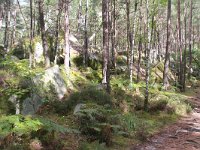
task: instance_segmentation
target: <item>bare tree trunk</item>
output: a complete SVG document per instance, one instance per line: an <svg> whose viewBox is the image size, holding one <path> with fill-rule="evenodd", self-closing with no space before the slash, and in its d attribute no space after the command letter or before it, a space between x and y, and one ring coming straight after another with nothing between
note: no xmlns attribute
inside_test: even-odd
<svg viewBox="0 0 200 150"><path fill-rule="evenodd" d="M109 57L110 59L109 54L109 14L108 16L109 10L108 12L109 6L109 0L102 0L102 14L103 30L103 65L102 76L103 78L102 83L105 87L107 92L110 93L110 75L109 68L110 70L109 62L110 64Z"/></svg>
<svg viewBox="0 0 200 150"><path fill-rule="evenodd" d="M58 48L59 42L59 38L60 24L60 19L62 11L62 2L63 1L59 0L58 5L58 11L56 23L56 29L55 42L55 46L54 50L55 48L53 56L55 56L54 60L54 64L58 63L57 62Z"/></svg>
<svg viewBox="0 0 200 150"><path fill-rule="evenodd" d="M88 28L87 30L88 26L88 10L89 0L86 0L86 4L85 17L85 22L84 37L84 49L83 60L83 64L86 66L88 66L88 30L87 32Z"/></svg>
<svg viewBox="0 0 200 150"><path fill-rule="evenodd" d="M190 0L190 13L189 28L189 69L188 78L190 79L192 71L192 21L193 13L192 15L193 7L193 0Z"/></svg>
<svg viewBox="0 0 200 150"><path fill-rule="evenodd" d="M134 56L134 49L133 49L135 42L135 36L133 40L133 36L135 35L135 19L137 8L137 2L138 4L137 0L135 2L134 14L133 19L133 25L132 29L133 27L133 32L131 33L132 32L129 33L130 51L131 55L130 56L130 76L129 74L130 78L130 84L134 83L133 82L133 70Z"/></svg>
<svg viewBox="0 0 200 150"><path fill-rule="evenodd" d="M127 68L131 69L130 68L130 51L132 50L130 50L132 47L132 36L130 24L130 0L126 0L126 10L127 24Z"/></svg>
<svg viewBox="0 0 200 150"><path fill-rule="evenodd" d="M69 23L69 0L66 0L65 3L65 58L64 63L66 72L69 77L70 71L70 47L69 36L70 32Z"/></svg>
<svg viewBox="0 0 200 150"><path fill-rule="evenodd" d="M112 20L111 18L112 26L112 36L111 41L112 45L111 43L112 47L111 45L112 57L112 67L115 68L116 68L116 0L112 0L113 9L112 12Z"/></svg>
<svg viewBox="0 0 200 150"><path fill-rule="evenodd" d="M10 30L10 0L7 0L5 4L6 13L5 16L6 14L5 19L5 25L4 40L4 48L5 52L7 52L8 54L9 50L9 44Z"/></svg>
<svg viewBox="0 0 200 150"><path fill-rule="evenodd" d="M171 14L171 0L168 0L168 4L167 17L167 39L166 44L165 59L164 67L163 78L163 85L165 89L166 91L169 86L168 75L169 70L170 54L169 50L170 44L170 30Z"/></svg>
<svg viewBox="0 0 200 150"><path fill-rule="evenodd" d="M82 0L79 0L79 5L77 17L78 24L77 27L77 32L81 31L80 30L81 23L82 19L81 21L82 13Z"/></svg>
<svg viewBox="0 0 200 150"><path fill-rule="evenodd" d="M177 11L178 21L178 33L179 47L179 56L180 54L179 59L179 81L180 89L182 92L183 84L183 69L182 54L182 45L181 30L181 19L180 12L181 14L180 10L181 12L180 7L180 0L178 0L177 10L178 12Z"/></svg>
<svg viewBox="0 0 200 150"><path fill-rule="evenodd" d="M138 49L139 56L138 59L137 74L137 82L141 81L140 80L140 72L141 62L142 48L142 11L141 13L142 9L142 0L140 0L140 4L139 17L139 27L140 25L139 30L139 35L140 33L139 37L140 36L139 40Z"/></svg>
<svg viewBox="0 0 200 150"><path fill-rule="evenodd" d="M16 34L16 16L17 14L16 7L15 7L12 14L13 20L13 25L12 36L11 43L11 47L15 44Z"/></svg>
<svg viewBox="0 0 200 150"><path fill-rule="evenodd" d="M3 4L1 4L0 7L0 30L1 30L3 18Z"/></svg>
<svg viewBox="0 0 200 150"><path fill-rule="evenodd" d="M149 0L146 0L146 24L147 24L146 29L147 31L146 32L148 37L148 41L146 49L146 71L145 80L146 84L145 93L144 110L147 110L148 108L149 90L149 81L150 75L149 77L150 71L150 59L149 61L150 56L150 52L151 44L150 46L151 36L150 26L149 23L150 25L149 9Z"/></svg>
<svg viewBox="0 0 200 150"><path fill-rule="evenodd" d="M34 60L33 51L33 9L32 11L33 7L33 2L34 1L30 0L30 42L29 57L29 67L32 68L33 66L33 58Z"/></svg>
<svg viewBox="0 0 200 150"><path fill-rule="evenodd" d="M184 43L185 47L184 48L184 56L183 54L184 58L184 65L183 68L184 66L183 71L183 90L185 93L186 85L186 65L187 61L186 63L186 57L187 43L187 16L186 18L187 14L187 12L186 1L184 4L185 13L184 11L184 21L185 33L184 38L185 36Z"/></svg>
<svg viewBox="0 0 200 150"><path fill-rule="evenodd" d="M50 55L49 53L47 40L45 28L44 15L43 9L44 5L44 0L40 0L38 1L39 5L39 19L41 32L43 47L44 52L45 64L45 68L51 67L50 66Z"/></svg>

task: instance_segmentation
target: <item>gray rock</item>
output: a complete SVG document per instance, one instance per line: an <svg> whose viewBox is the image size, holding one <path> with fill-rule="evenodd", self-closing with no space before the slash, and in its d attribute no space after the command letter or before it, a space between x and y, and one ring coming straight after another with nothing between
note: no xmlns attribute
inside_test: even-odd
<svg viewBox="0 0 200 150"><path fill-rule="evenodd" d="M22 106L23 104L21 113L24 115L33 115L38 111L39 107L43 104L42 99L41 97L36 94L33 94L31 98L29 97L24 100Z"/></svg>
<svg viewBox="0 0 200 150"><path fill-rule="evenodd" d="M17 95L13 94L15 95L13 95L10 97L9 97L8 101L12 102L15 106L16 114L20 114L20 103Z"/></svg>
<svg viewBox="0 0 200 150"><path fill-rule="evenodd" d="M17 56L12 55L12 56L10 57L11 61L15 62L20 60L19 59Z"/></svg>
<svg viewBox="0 0 200 150"><path fill-rule="evenodd" d="M56 93L58 98L61 99L63 98L67 91L66 85L64 80L61 75L60 70L58 65L54 65L56 66L47 69L44 74L40 74L36 76L33 80L35 85L37 86L42 86L42 88L40 87L40 90L45 89L46 91L50 91L53 92L51 93L55 92ZM53 86L54 91L51 91ZM50 93L45 93L48 94Z"/></svg>
<svg viewBox="0 0 200 150"><path fill-rule="evenodd" d="M85 106L85 104L77 104L74 109L74 110L73 114L76 115L79 111L80 113L81 108Z"/></svg>

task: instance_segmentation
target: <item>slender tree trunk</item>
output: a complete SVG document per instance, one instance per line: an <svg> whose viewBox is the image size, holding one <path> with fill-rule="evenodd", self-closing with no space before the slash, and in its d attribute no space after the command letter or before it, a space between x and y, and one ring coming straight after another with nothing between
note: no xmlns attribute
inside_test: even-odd
<svg viewBox="0 0 200 150"><path fill-rule="evenodd" d="M130 22L130 0L126 0L126 9L127 23L127 68L131 69L130 68L130 51L132 50L130 50L132 47L132 36Z"/></svg>
<svg viewBox="0 0 200 150"><path fill-rule="evenodd" d="M15 44L16 34L16 19L17 15L16 6L13 11L13 15L12 13L13 19L13 27L12 36L11 43L11 47Z"/></svg>
<svg viewBox="0 0 200 150"><path fill-rule="evenodd" d="M135 21L136 17L135 19L137 8L137 2L138 4L137 0L135 2L134 14L133 19L133 25L132 29L133 27L133 32L131 33L130 31L129 35L130 49L130 54L131 52L130 59L130 76L129 74L130 78L130 84L134 83L133 82L133 70L134 56L134 49L133 49L135 42L135 36L133 40L133 36L135 35Z"/></svg>
<svg viewBox="0 0 200 150"><path fill-rule="evenodd" d="M84 51L83 60L83 64L86 66L88 66L88 10L89 0L86 0L86 4L85 17L85 22L84 37Z"/></svg>
<svg viewBox="0 0 200 150"><path fill-rule="evenodd" d="M145 93L144 110L147 110L148 108L149 91L149 83L150 75L149 77L150 71L150 59L149 61L150 56L150 52L151 44L150 46L151 37L151 33L149 24L150 24L149 8L149 0L146 0L146 18L147 16L146 21L147 22L146 25L147 23L146 30L147 30L146 33L147 33L148 41L146 49L146 71L145 80L146 84Z"/></svg>
<svg viewBox="0 0 200 150"><path fill-rule="evenodd" d="M186 65L187 61L186 63L186 57L187 43L187 16L186 18L187 14L187 10L186 3L185 1L184 8L185 6L184 20L185 33L184 38L185 36L184 41L185 39L184 44L185 42L184 46L185 44L184 51L184 56L183 54L184 58L184 62L183 75L183 90L185 93L186 85Z"/></svg>
<svg viewBox="0 0 200 150"><path fill-rule="evenodd" d="M189 23L189 69L188 78L190 79L192 71L192 22L193 12L192 14L193 8L193 0L190 0L190 16L189 20L190 18Z"/></svg>
<svg viewBox="0 0 200 150"><path fill-rule="evenodd" d="M138 51L139 55L138 59L137 74L137 82L141 81L140 80L140 72L141 62L142 48L142 11L141 13L142 9L142 0L140 0L140 4L139 17L139 27L140 25L139 30L139 35L140 33L139 38Z"/></svg>
<svg viewBox="0 0 200 150"><path fill-rule="evenodd" d="M30 0L30 42L29 57L29 67L32 68L33 66L33 58L34 60L33 53L33 2L34 1Z"/></svg>
<svg viewBox="0 0 200 150"><path fill-rule="evenodd" d="M77 17L78 24L77 27L77 32L81 31L80 30L81 23L82 19L81 21L82 13L82 0L79 0L79 5Z"/></svg>
<svg viewBox="0 0 200 150"><path fill-rule="evenodd" d="M169 70L170 54L169 48L170 46L170 30L171 14L171 0L168 0L168 4L167 17L167 39L166 44L165 59L164 65L163 80L163 85L165 90L167 90L168 86L169 88L168 74Z"/></svg>
<svg viewBox="0 0 200 150"><path fill-rule="evenodd" d="M109 14L108 16L109 10L108 12L109 6L109 0L102 0L102 14L103 30L103 66L102 75L103 79L102 82L105 87L106 90L109 94L110 92L110 84L109 86L110 81L109 62L110 64L109 57L110 59L109 54Z"/></svg>
<svg viewBox="0 0 200 150"><path fill-rule="evenodd" d="M3 4L0 4L0 30L1 30L3 18Z"/></svg>
<svg viewBox="0 0 200 150"><path fill-rule="evenodd" d="M7 0L5 4L6 13L5 16L5 25L4 40L4 48L5 52L7 52L8 54L9 50L9 44L10 30L10 0Z"/></svg>
<svg viewBox="0 0 200 150"><path fill-rule="evenodd" d="M70 45L69 36L70 32L69 23L69 0L66 0L65 5L65 58L64 63L66 72L69 77L70 71Z"/></svg>
<svg viewBox="0 0 200 150"><path fill-rule="evenodd" d="M55 56L54 60L54 64L58 63L57 62L58 51L59 39L60 24L60 20L62 11L62 2L63 1L59 0L58 5L58 11L56 23L56 27L55 42L55 46L54 50L55 48L53 56Z"/></svg>
<svg viewBox="0 0 200 150"><path fill-rule="evenodd" d="M44 13L43 11L45 10L43 10L44 4L44 0L40 0L38 1L39 7L39 18L41 33L43 48L44 52L45 64L45 68L51 67L50 66L50 56L48 48L47 37L45 29Z"/></svg>
<svg viewBox="0 0 200 150"><path fill-rule="evenodd" d="M113 5L112 9L113 7L112 14L112 20L111 18L112 22L111 20L112 24L112 36L111 41L112 45L111 43L112 47L111 45L112 49L111 47L112 53L112 67L115 68L116 68L116 0L112 0L112 5Z"/></svg>

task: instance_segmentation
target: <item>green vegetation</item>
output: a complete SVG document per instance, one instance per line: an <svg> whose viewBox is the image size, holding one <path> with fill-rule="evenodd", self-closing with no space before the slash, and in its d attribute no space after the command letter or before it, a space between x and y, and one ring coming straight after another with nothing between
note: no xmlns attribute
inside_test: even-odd
<svg viewBox="0 0 200 150"><path fill-rule="evenodd" d="M7 99L14 94L18 96L22 103L25 96L30 93L31 89L22 84L35 75L42 71L42 68L30 69L28 67L27 60L19 60L15 63L10 61L11 57L9 57L2 62L1 78L5 83L6 88L1 87L2 94L1 99L1 111L0 126L1 140L8 142L0 144L1 148L19 149L26 149L38 142L41 147L47 148L51 145L56 149L63 148L69 146L76 145L78 149L86 150L95 149L99 150L108 149L127 148L133 143L146 140L151 135L168 124L175 122L179 117L188 113L193 109L187 101L187 96L182 95L181 93L173 92L175 89L167 92L163 91L160 84L152 82L150 88L149 108L147 113L143 111L144 95L144 83L140 82L137 84L129 85L129 78L123 75L112 75L111 84L112 92L110 95L105 92L99 84L100 70L94 70L91 68L72 70L70 81L61 69L62 75L69 87L70 92L59 102L54 93L50 93L48 97L44 96L46 100L34 116L10 115L6 116L5 114L15 114L15 105ZM69 143L64 141L66 137L74 136ZM198 81L191 80L191 84L198 84ZM80 137L80 141L76 143L76 136ZM19 139L26 142L21 143ZM12 135L12 140L8 138ZM152 69L152 76L154 76L153 71ZM59 140L60 136L64 137Z"/></svg>

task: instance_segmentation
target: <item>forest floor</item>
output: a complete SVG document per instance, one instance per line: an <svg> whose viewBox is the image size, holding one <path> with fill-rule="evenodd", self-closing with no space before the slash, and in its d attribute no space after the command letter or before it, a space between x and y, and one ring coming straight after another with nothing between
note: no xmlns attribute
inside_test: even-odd
<svg viewBox="0 0 200 150"><path fill-rule="evenodd" d="M159 133L155 134L149 138L148 138L146 142L137 145L132 147L131 150L200 150L200 88L198 88L195 95L189 97L189 101L190 101L194 108L192 112L186 116L182 117L179 121L173 124L162 129Z"/></svg>

